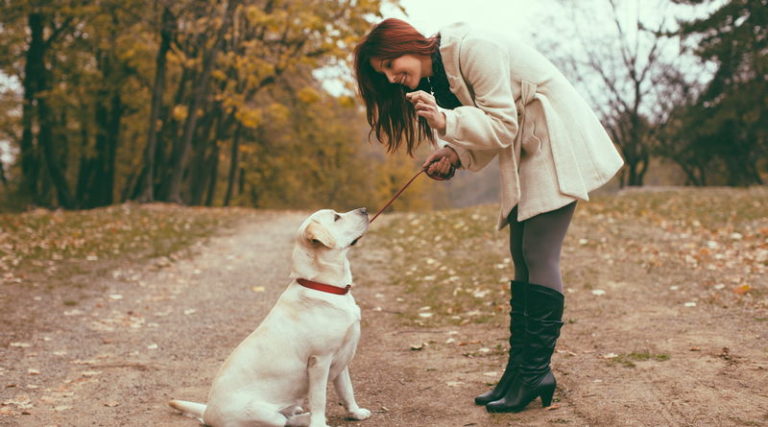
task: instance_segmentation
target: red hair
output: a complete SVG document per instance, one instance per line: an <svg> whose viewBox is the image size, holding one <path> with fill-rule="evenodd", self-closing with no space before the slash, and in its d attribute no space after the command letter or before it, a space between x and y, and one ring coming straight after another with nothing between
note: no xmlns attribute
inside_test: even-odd
<svg viewBox="0 0 768 427"><path fill-rule="evenodd" d="M417 116L413 107L405 98L407 87L390 83L384 74L376 72L371 65L371 58L394 59L407 54L430 56L439 48L436 37L427 38L405 21L393 18L389 18L376 25L354 49L354 66L359 92L365 103L367 120L378 140L387 147L388 152L395 152L405 139L407 153L412 156L419 142L425 138L433 142L434 136L426 120Z"/></svg>

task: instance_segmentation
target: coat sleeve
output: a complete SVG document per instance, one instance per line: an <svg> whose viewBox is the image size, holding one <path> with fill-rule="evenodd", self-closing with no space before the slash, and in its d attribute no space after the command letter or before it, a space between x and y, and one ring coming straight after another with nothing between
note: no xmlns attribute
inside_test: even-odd
<svg viewBox="0 0 768 427"><path fill-rule="evenodd" d="M449 146L457 152L461 163L461 167L468 170L476 172L481 170L489 164L498 154L498 150L477 150L473 151L454 146L449 143L438 138L438 146L440 147Z"/></svg>
<svg viewBox="0 0 768 427"><path fill-rule="evenodd" d="M506 148L514 143L518 131L517 112L511 86L510 63L506 49L493 40L482 38L472 38L463 40L459 58L459 63L462 76L473 95L474 106L461 106L451 110L444 110L446 118L446 129L438 134L439 138L449 143L452 147L470 151L496 150Z"/></svg>

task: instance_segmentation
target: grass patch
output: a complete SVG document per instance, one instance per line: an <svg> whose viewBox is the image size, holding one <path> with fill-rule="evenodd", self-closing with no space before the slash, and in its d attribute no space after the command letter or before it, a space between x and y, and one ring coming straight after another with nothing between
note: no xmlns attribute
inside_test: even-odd
<svg viewBox="0 0 768 427"><path fill-rule="evenodd" d="M506 247L507 243L506 232L495 233L492 224L497 213L494 206L483 206L464 209L399 215L385 226L374 228L367 237L376 245L388 246L392 255L387 268L397 272L393 277L391 284L400 288L409 296L405 299L410 306L403 316L405 323L420 325L459 325L469 323L487 323L505 310L509 284L513 270Z"/></svg>
<svg viewBox="0 0 768 427"><path fill-rule="evenodd" d="M631 368L636 367L635 362L658 361L657 362L669 361L671 355L665 354L653 354L649 352L633 352L626 354L620 354L616 357L609 359L611 363L620 365Z"/></svg>
<svg viewBox="0 0 768 427"><path fill-rule="evenodd" d="M67 282L68 278L80 275L98 274L118 263L138 261L171 255L210 235L221 227L235 222L244 216L247 211L241 209L193 208L170 205L144 205L125 204L86 211L54 211L38 210L17 214L0 214L0 280L7 283L22 283L32 280L55 276L58 283ZM65 305L75 305L76 301L66 301Z"/></svg>
<svg viewBox="0 0 768 427"><path fill-rule="evenodd" d="M768 240L768 188L757 187L745 189L684 188L661 191L628 191L616 196L596 196L591 202L579 204L563 249L563 273L566 286L581 291L604 290L608 280L631 281L636 278L623 275L622 265L640 265L648 272L678 284L677 279L701 285L703 302L721 303L725 300L756 304L764 300L768 286L762 278L768 273L768 255L765 244ZM475 323L504 322L508 312L509 280L515 276L508 249L508 231L495 232L498 206L490 205L418 214L393 214L387 225L374 227L367 236L372 245L390 248L391 259L386 260L386 268L394 272L390 284L406 295L403 322L413 325L433 326ZM723 276L729 279L711 299L704 293L723 281ZM750 285L745 295L738 295L730 290L742 285Z"/></svg>

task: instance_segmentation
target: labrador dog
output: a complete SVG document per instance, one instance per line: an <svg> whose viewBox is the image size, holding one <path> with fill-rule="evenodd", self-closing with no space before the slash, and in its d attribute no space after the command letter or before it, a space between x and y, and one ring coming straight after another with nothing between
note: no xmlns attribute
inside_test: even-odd
<svg viewBox="0 0 768 427"><path fill-rule="evenodd" d="M292 257L292 280L258 328L236 347L215 376L206 404L177 400L169 401L170 406L211 426L218 427L253 426L327 426L325 414L327 383L331 381L350 418L360 421L369 418L372 412L358 406L354 397L348 366L355 353L360 335L360 310L349 290L353 282L347 254L368 229L368 212L362 208L341 214L327 208L311 214L299 227ZM302 410L306 398L309 412Z"/></svg>

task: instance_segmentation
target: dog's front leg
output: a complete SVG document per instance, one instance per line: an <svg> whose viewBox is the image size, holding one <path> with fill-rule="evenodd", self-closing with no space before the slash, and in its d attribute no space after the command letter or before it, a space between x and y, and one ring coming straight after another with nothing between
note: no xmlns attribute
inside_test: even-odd
<svg viewBox="0 0 768 427"><path fill-rule="evenodd" d="M326 423L325 411L326 407L328 378L332 359L331 355L325 356L310 356L308 364L309 388L309 407L311 414L310 423L310 427L329 427Z"/></svg>
<svg viewBox="0 0 768 427"><path fill-rule="evenodd" d="M369 418L371 415L371 411L367 409L359 407L355 399L350 375L348 367L345 367L339 375L334 380L334 384L336 392L348 413L349 417L355 420L363 420Z"/></svg>

